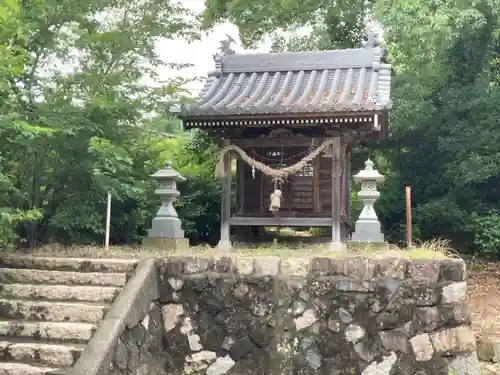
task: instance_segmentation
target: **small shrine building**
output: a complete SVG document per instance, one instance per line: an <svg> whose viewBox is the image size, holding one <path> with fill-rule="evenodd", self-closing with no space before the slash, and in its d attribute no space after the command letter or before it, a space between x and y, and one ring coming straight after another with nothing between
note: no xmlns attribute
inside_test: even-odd
<svg viewBox="0 0 500 375"><path fill-rule="evenodd" d="M214 136L222 139L224 145L217 171L222 180L221 234L219 246L226 249L231 246L230 229L237 233L241 228L278 226L289 227L331 227L331 249L340 249L346 239L345 225L349 214L349 192L351 152L352 145L362 138L381 139L387 135L390 106L391 66L382 62L382 49L375 43L376 35L370 35L363 48L326 51L247 54L237 54L229 48L229 42L222 42L218 53L214 55L215 69L209 74L196 102L182 107L178 116L182 120L184 129L202 129ZM236 208L231 210L231 168L232 156L236 156Z"/></svg>

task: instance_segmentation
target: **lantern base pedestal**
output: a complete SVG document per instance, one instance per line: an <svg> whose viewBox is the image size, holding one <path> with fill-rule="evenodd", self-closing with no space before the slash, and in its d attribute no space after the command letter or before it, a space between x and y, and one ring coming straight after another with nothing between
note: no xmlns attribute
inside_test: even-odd
<svg viewBox="0 0 500 375"><path fill-rule="evenodd" d="M153 219L151 229L148 229L148 238L169 238L180 239L184 238L184 232L181 227L181 223L180 219L173 217L157 217Z"/></svg>
<svg viewBox="0 0 500 375"><path fill-rule="evenodd" d="M189 248L189 240L185 238L178 238L156 237L143 237L142 246L146 248L158 249L167 250L181 250Z"/></svg>
<svg viewBox="0 0 500 375"><path fill-rule="evenodd" d="M157 217L153 219L151 229L148 230L148 236L143 238L143 246L145 247L163 249L167 250L170 249L187 249L189 246L189 240L184 237L184 232L181 227L181 222L178 218L166 216L168 217Z"/></svg>
<svg viewBox="0 0 500 375"><path fill-rule="evenodd" d="M355 230L352 234L352 241L363 242L384 243L384 236L381 230L381 226L378 220L358 220L355 224Z"/></svg>

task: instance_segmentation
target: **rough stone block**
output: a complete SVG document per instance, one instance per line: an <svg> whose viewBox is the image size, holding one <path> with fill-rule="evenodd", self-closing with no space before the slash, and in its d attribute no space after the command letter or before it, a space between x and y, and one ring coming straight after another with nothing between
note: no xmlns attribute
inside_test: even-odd
<svg viewBox="0 0 500 375"><path fill-rule="evenodd" d="M500 361L500 337L496 336L482 337L477 339L477 354L480 360L485 361L492 362L496 363Z"/></svg>
<svg viewBox="0 0 500 375"><path fill-rule="evenodd" d="M462 303L447 305L443 305L439 307L441 318L443 324L447 324L455 326L458 325L471 325L471 317L467 302Z"/></svg>
<svg viewBox="0 0 500 375"><path fill-rule="evenodd" d="M235 365L235 361L228 355L227 355L223 357L218 357L213 364L208 367L206 371L206 375L221 375L225 374Z"/></svg>
<svg viewBox="0 0 500 375"><path fill-rule="evenodd" d="M500 368L496 365L491 364L482 362L480 365L481 371L481 375L498 375L500 372Z"/></svg>
<svg viewBox="0 0 500 375"><path fill-rule="evenodd" d="M417 361L422 362L431 360L434 354L434 349L432 344L430 338L429 334L425 333L414 336L410 340L411 345L414 354Z"/></svg>
<svg viewBox="0 0 500 375"><path fill-rule="evenodd" d="M391 352L389 356L384 356L381 362L376 361L372 362L362 373L362 375L381 374L391 374L393 367L397 360L397 356L395 352Z"/></svg>
<svg viewBox="0 0 500 375"><path fill-rule="evenodd" d="M450 259L441 262L440 273L440 280L444 282L459 282L467 280L467 274L465 261L461 259Z"/></svg>
<svg viewBox="0 0 500 375"><path fill-rule="evenodd" d="M183 273L190 275L191 274L195 274L204 273L210 270L214 265L214 260L210 258L192 257L186 257L182 259L184 264Z"/></svg>
<svg viewBox="0 0 500 375"><path fill-rule="evenodd" d="M350 324L345 330L345 338L347 342L358 343L365 335L365 329L359 325L355 324Z"/></svg>
<svg viewBox="0 0 500 375"><path fill-rule="evenodd" d="M235 271L236 269L236 265L232 257L221 257L218 259L216 259L215 264L214 271L218 273L230 273Z"/></svg>
<svg viewBox="0 0 500 375"><path fill-rule="evenodd" d="M310 268L310 276L312 277L323 276L327 276L332 275L333 272L332 267L332 259L325 257L317 257L312 259L311 258L309 270Z"/></svg>
<svg viewBox="0 0 500 375"><path fill-rule="evenodd" d="M441 316L437 307L415 307L415 314L418 320L414 324L414 329L421 330L425 332L431 332L435 330L440 324L441 320Z"/></svg>
<svg viewBox="0 0 500 375"><path fill-rule="evenodd" d="M433 260L420 260L408 262L408 268L407 270L409 278L421 281L425 281L429 283L434 283L438 282L440 273L440 262Z"/></svg>
<svg viewBox="0 0 500 375"><path fill-rule="evenodd" d="M384 258L377 261L374 274L374 277L380 278L384 278L402 280L405 278L407 267L407 263L405 260L397 258Z"/></svg>
<svg viewBox="0 0 500 375"><path fill-rule="evenodd" d="M257 276L275 276L279 274L280 268L280 259L277 257L260 257L255 259L254 268L254 274Z"/></svg>
<svg viewBox="0 0 500 375"><path fill-rule="evenodd" d="M175 328L180 321L180 317L184 314L184 309L182 305L176 304L169 304L162 307L162 314L165 331L168 332Z"/></svg>
<svg viewBox="0 0 500 375"><path fill-rule="evenodd" d="M376 262L370 259L358 257L353 257L351 258L341 259L333 261L331 266L332 274L335 275L345 276L353 278L355 280L365 281L372 280L374 276L377 266Z"/></svg>
<svg viewBox="0 0 500 375"><path fill-rule="evenodd" d="M431 341L436 351L443 354L447 354L457 352L474 351L476 348L476 342L474 333L470 327L461 326L447 329L431 334Z"/></svg>
<svg viewBox="0 0 500 375"><path fill-rule="evenodd" d="M410 353L411 350L408 333L403 329L396 329L385 331L380 331L379 334L382 343L385 348L389 351L399 352L406 353Z"/></svg>
<svg viewBox="0 0 500 375"><path fill-rule="evenodd" d="M299 331L310 326L318 320L314 311L310 309L306 311L300 316L295 319L295 327L297 331Z"/></svg>
<svg viewBox="0 0 500 375"><path fill-rule="evenodd" d="M478 359L476 353L465 353L467 354L462 354L455 357L450 360L449 370L449 374L458 375L480 375L480 367ZM486 373L481 375L487 375Z"/></svg>
<svg viewBox="0 0 500 375"><path fill-rule="evenodd" d="M440 295L440 290L435 286L428 284L424 281L425 282L417 282L410 286L411 294L415 300L417 306L422 306L424 307L437 305Z"/></svg>
<svg viewBox="0 0 500 375"><path fill-rule="evenodd" d="M341 292L370 292L375 290L375 285L369 281L361 281L346 279L342 279L335 281L335 289Z"/></svg>
<svg viewBox="0 0 500 375"><path fill-rule="evenodd" d="M281 270L280 274L284 276L294 277L292 276L307 277L309 270L309 262L307 259L299 258L286 258L281 260Z"/></svg>
<svg viewBox="0 0 500 375"><path fill-rule="evenodd" d="M166 279L167 278L171 276L180 276L185 275L186 271L186 264L183 258L177 258L173 257L175 258L168 258L164 259L163 266L161 269L162 277Z"/></svg>
<svg viewBox="0 0 500 375"><path fill-rule="evenodd" d="M235 271L240 275L249 275L253 274L254 270L254 258L242 257L244 256L238 256L235 260Z"/></svg>
<svg viewBox="0 0 500 375"><path fill-rule="evenodd" d="M442 292L442 304L449 304L462 303L467 300L467 282L456 282L443 287Z"/></svg>

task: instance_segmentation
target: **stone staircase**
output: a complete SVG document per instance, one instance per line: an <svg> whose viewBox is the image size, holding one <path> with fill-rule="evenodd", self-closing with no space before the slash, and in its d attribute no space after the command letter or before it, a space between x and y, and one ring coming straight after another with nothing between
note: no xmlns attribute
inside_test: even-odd
<svg viewBox="0 0 500 375"><path fill-rule="evenodd" d="M125 284L137 261L133 260L62 258L6 255L0 255L0 375L66 375L81 354L113 301Z"/></svg>

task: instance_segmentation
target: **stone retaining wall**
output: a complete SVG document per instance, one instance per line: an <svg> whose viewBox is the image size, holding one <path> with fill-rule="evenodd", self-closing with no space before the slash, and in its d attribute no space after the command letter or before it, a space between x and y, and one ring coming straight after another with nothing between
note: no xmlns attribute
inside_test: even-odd
<svg viewBox="0 0 500 375"><path fill-rule="evenodd" d="M293 375L480 375L475 349L476 345L467 309L466 278L465 264L462 260L408 261L397 259L372 260L357 258L332 260L328 258L295 259L227 257L218 259L204 258L179 258L141 261L70 374L75 375L243 375L248 374Z"/></svg>
<svg viewBox="0 0 500 375"><path fill-rule="evenodd" d="M197 259L190 258L165 260L159 264L159 294L164 326L164 365L167 374L243 375L248 374L314 374L337 375L345 374L384 375L479 375L479 369L475 349L475 342L466 305L466 269L462 260L426 261L408 261L396 259L369 260L357 258L337 260L317 258L311 260L291 259L284 260L268 257L256 259L247 258Z"/></svg>

